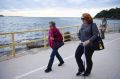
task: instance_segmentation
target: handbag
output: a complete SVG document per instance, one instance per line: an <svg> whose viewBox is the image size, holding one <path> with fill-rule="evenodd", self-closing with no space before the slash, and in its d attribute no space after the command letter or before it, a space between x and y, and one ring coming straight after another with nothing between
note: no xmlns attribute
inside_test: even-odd
<svg viewBox="0 0 120 79"><path fill-rule="evenodd" d="M103 50L104 48L104 44L101 37L100 38L100 34L99 32L97 37L93 42L93 49L96 51ZM91 36L93 36L92 23L91 25Z"/></svg>
<svg viewBox="0 0 120 79"><path fill-rule="evenodd" d="M63 46L64 44L64 42L62 41L54 41L54 46L55 48L59 48Z"/></svg>

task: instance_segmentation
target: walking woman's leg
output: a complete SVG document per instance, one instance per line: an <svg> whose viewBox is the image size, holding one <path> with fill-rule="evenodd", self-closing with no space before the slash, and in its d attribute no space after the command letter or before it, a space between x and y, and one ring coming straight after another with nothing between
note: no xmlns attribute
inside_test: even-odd
<svg viewBox="0 0 120 79"><path fill-rule="evenodd" d="M104 31L102 29L101 34L101 38L104 39Z"/></svg>
<svg viewBox="0 0 120 79"><path fill-rule="evenodd" d="M84 47L80 45L79 45L76 51L75 56L78 67L78 73L81 72L83 72L85 70L83 65L83 61L82 61L81 57L84 51ZM78 75L80 74L75 74Z"/></svg>
<svg viewBox="0 0 120 79"><path fill-rule="evenodd" d="M86 58L86 62L87 66L85 74L86 73L88 76L91 72L93 64L92 60L92 56L94 52L93 48L91 47L86 47L85 54Z"/></svg>
<svg viewBox="0 0 120 79"><path fill-rule="evenodd" d="M58 51L58 49L56 49L56 56L62 65L64 63L63 59L60 55Z"/></svg>
<svg viewBox="0 0 120 79"><path fill-rule="evenodd" d="M105 39L105 31L103 31L103 39Z"/></svg>
<svg viewBox="0 0 120 79"><path fill-rule="evenodd" d="M55 53L56 55L56 51L57 50L53 49L51 55L50 54L50 59L48 64L48 68L52 68L52 65L54 61Z"/></svg>

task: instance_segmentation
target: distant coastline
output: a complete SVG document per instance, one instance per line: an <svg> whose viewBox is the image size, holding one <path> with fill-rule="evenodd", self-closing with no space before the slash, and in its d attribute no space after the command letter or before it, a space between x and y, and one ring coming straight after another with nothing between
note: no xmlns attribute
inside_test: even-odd
<svg viewBox="0 0 120 79"><path fill-rule="evenodd" d="M108 20L120 20L120 19L114 18L105 18ZM95 19L102 20L104 18L93 18Z"/></svg>
<svg viewBox="0 0 120 79"><path fill-rule="evenodd" d="M120 20L120 8L112 8L108 10L103 10L100 12L96 14L94 18L96 19L100 19L104 17L108 19L109 20Z"/></svg>
<svg viewBox="0 0 120 79"><path fill-rule="evenodd" d="M4 17L4 15L0 15L0 17Z"/></svg>

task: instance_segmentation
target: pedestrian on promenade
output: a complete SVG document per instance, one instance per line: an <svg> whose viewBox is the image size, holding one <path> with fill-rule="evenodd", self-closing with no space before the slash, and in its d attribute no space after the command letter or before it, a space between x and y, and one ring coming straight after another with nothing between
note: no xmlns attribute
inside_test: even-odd
<svg viewBox="0 0 120 79"><path fill-rule="evenodd" d="M49 62L46 70L44 71L47 73L51 71L52 71L52 67L54 60L55 55L58 59L60 63L59 62L58 66L62 66L64 63L64 62L58 51L59 48L64 45L63 40L63 38L59 30L57 29L56 24L55 22L49 22L49 29L50 27L49 32L48 39L49 45L52 49L52 53L51 53Z"/></svg>
<svg viewBox="0 0 120 79"><path fill-rule="evenodd" d="M107 26L107 21L105 17L103 17L102 22L102 24L100 26L100 34L102 39L105 39L105 33Z"/></svg>
<svg viewBox="0 0 120 79"><path fill-rule="evenodd" d="M81 42L77 48L76 51L75 56L78 67L78 73L77 71L76 76L82 75L83 76L89 76L91 72L93 65L92 58L94 51L93 46L93 42L97 37L99 32L97 27L96 23L93 23L93 20L90 14L86 13L83 14L81 19L83 23L80 29L78 34L79 38L81 41ZM83 60L81 58L84 53L85 55L86 63L87 67L85 68L83 64ZM93 35L91 35L91 25L92 27L92 31Z"/></svg>

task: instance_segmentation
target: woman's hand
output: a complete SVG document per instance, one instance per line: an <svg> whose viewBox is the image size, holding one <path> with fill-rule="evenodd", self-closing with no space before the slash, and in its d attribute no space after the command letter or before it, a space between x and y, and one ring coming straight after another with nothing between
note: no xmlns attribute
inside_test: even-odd
<svg viewBox="0 0 120 79"><path fill-rule="evenodd" d="M83 42L83 46L87 46L90 42L90 40L85 41Z"/></svg>
<svg viewBox="0 0 120 79"><path fill-rule="evenodd" d="M54 40L54 38L52 37L49 38L52 40Z"/></svg>

